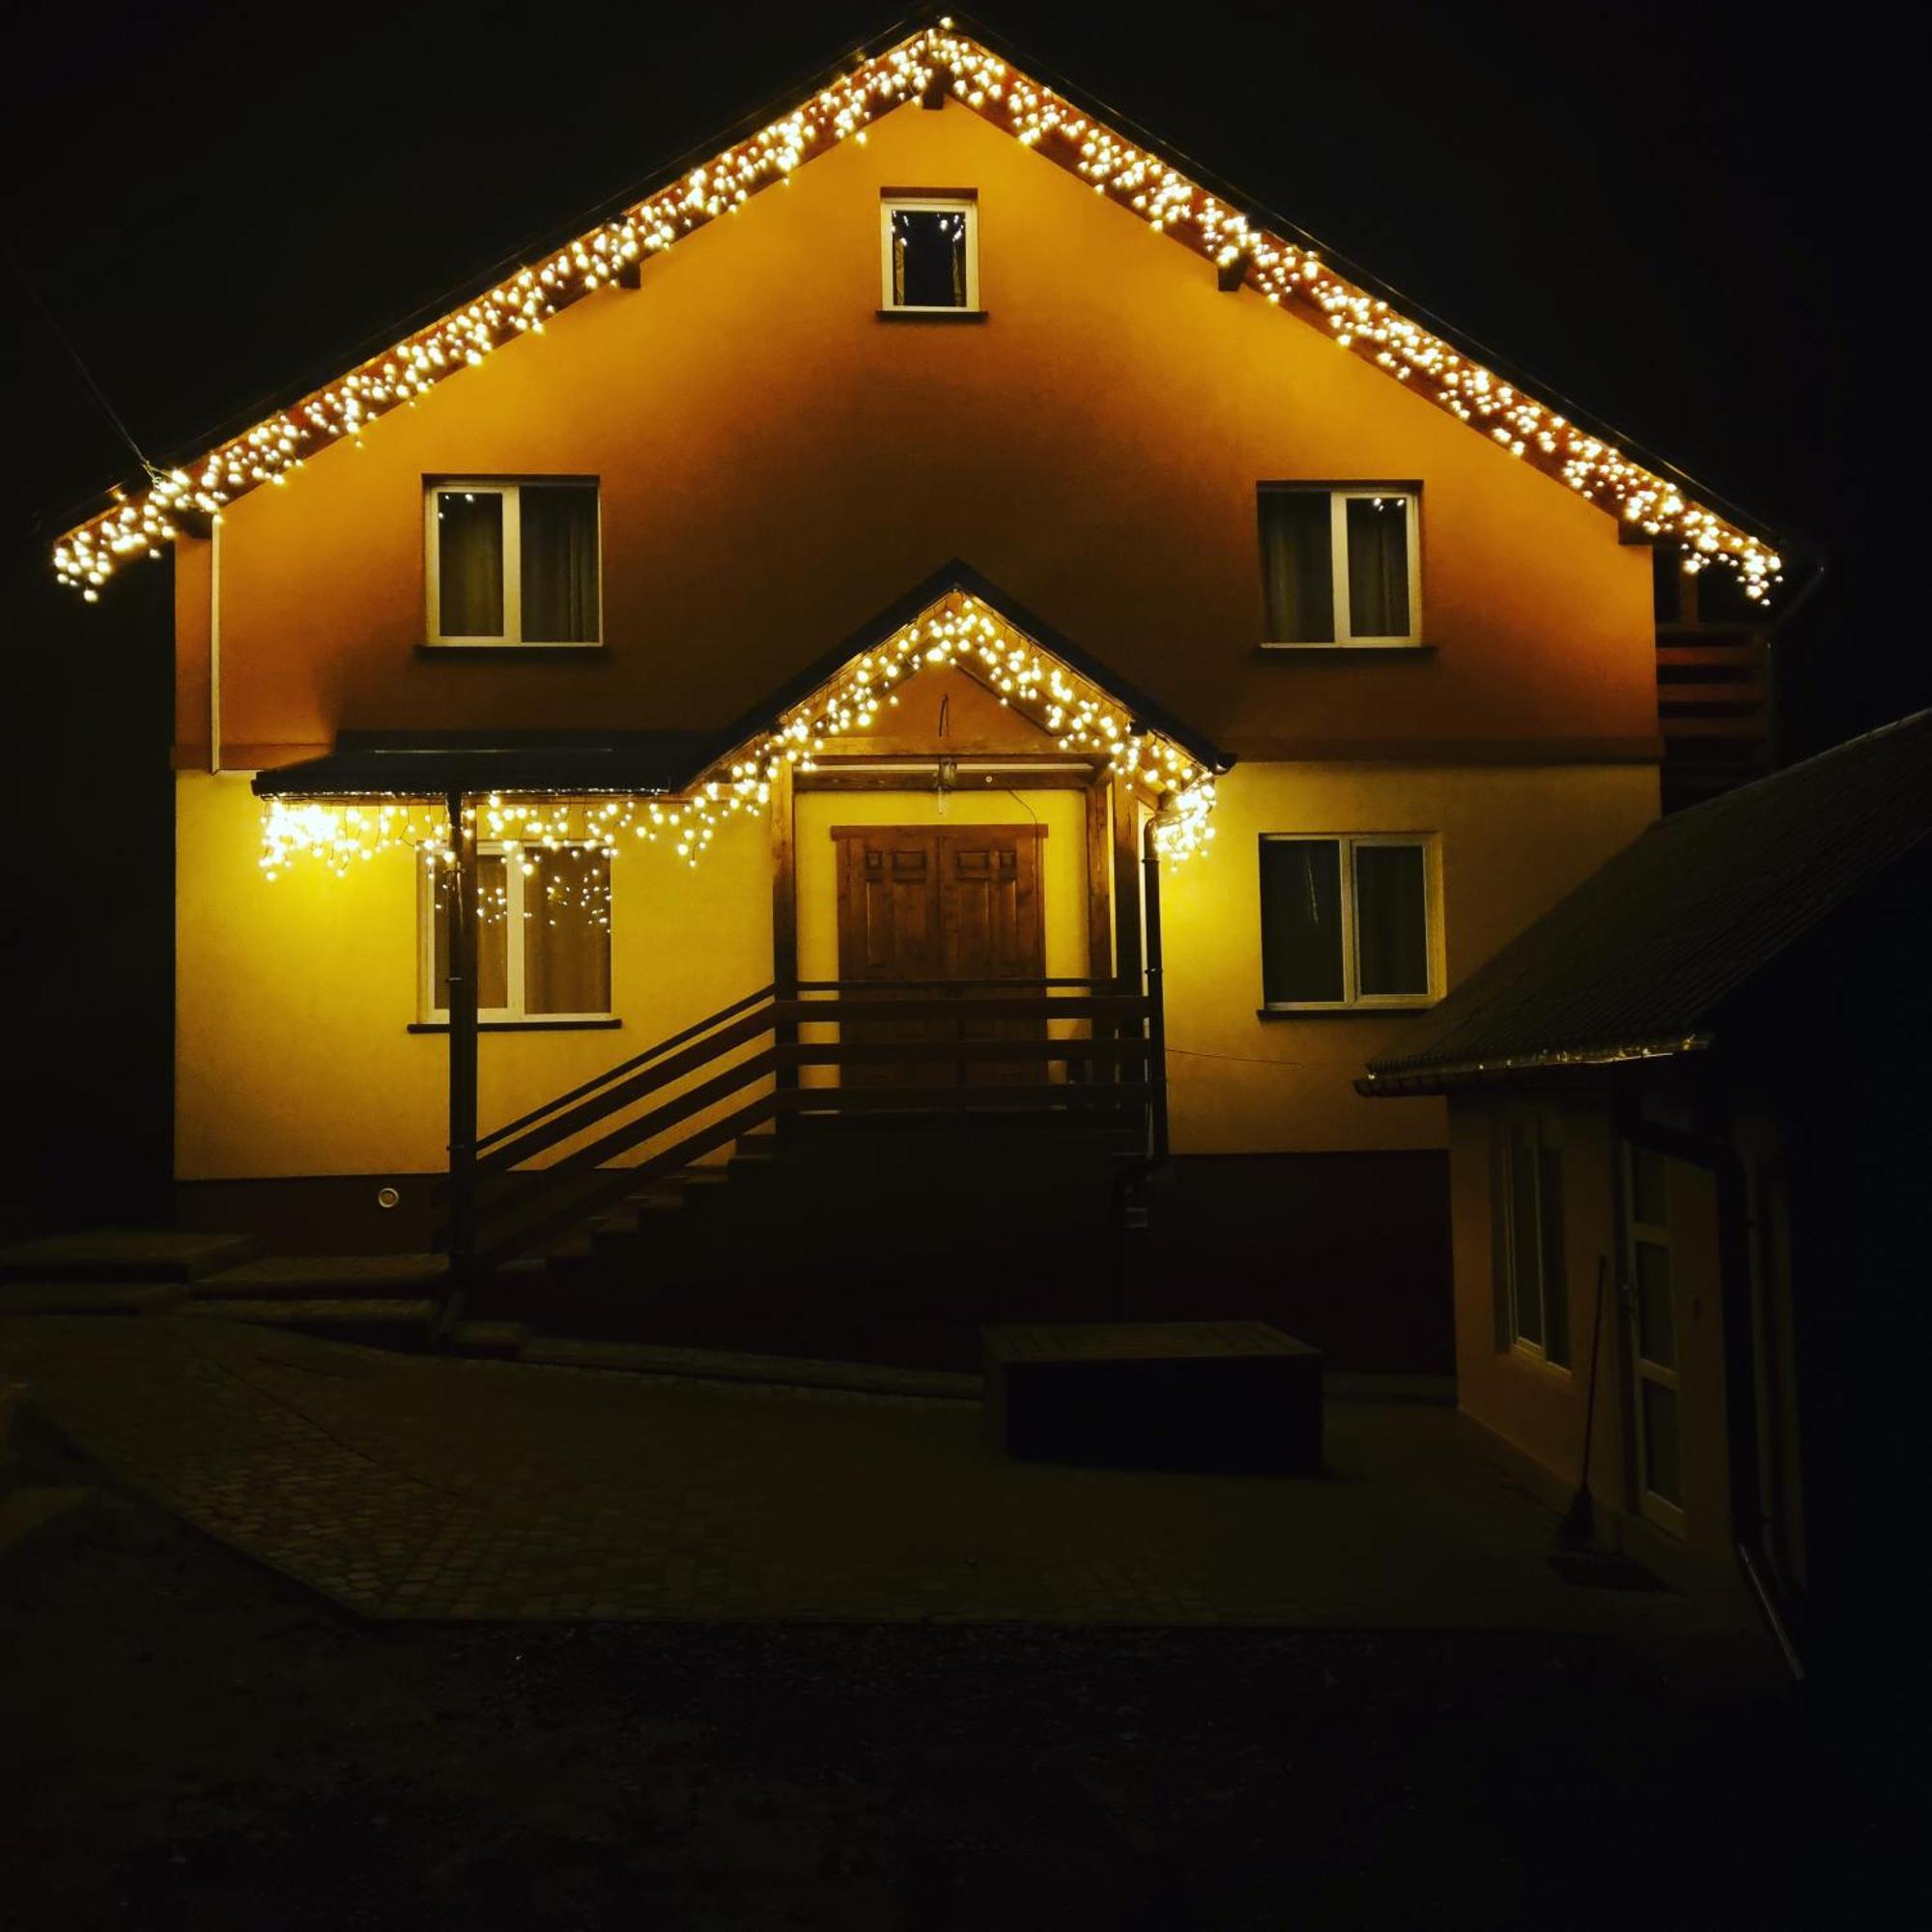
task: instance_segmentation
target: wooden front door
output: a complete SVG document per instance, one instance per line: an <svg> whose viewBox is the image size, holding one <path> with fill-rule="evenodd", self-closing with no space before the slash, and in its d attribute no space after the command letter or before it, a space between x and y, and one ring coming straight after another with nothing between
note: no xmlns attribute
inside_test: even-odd
<svg viewBox="0 0 1932 1932"><path fill-rule="evenodd" d="M1003 826L836 828L832 836L839 842L838 894L839 979L846 981L1026 981L1044 978L1044 947L1038 848L1044 828ZM936 1057L929 1061L845 1069L847 1083L895 1085L993 1084L1044 1077L1045 1063L963 1062ZM868 1024L847 1030L852 1038L931 1041L1001 1037L1038 1038L1044 1027L1034 1021L974 1021L964 1010L976 993L997 992L996 985L961 988L959 1020Z"/></svg>

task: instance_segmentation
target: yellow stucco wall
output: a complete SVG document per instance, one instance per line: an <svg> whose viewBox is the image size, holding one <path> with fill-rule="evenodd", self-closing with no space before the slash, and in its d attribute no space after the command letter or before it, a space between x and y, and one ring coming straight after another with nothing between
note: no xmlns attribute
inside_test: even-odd
<svg viewBox="0 0 1932 1932"><path fill-rule="evenodd" d="M1212 268L962 108L913 107L802 168L796 178L645 264L639 291L602 290L484 362L233 505L222 522L220 652L226 763L279 762L349 726L720 726L956 555L1135 684L1242 755L1344 755L1347 743L1654 740L1657 723L1648 552L1618 545L1615 520L1254 294L1219 295ZM423 480L428 476L592 474L602 482L606 650L526 656L424 652ZM1422 489L1423 628L1435 655L1266 658L1255 489L1262 480L1415 482ZM985 321L970 327L877 321L880 188L918 184L977 188ZM178 733L185 757L207 744L206 651L185 607ZM183 599L206 598L205 578L183 575Z"/></svg>
<svg viewBox="0 0 1932 1932"><path fill-rule="evenodd" d="M1439 1148L1444 1138L1443 1108L1437 1099L1364 1100L1351 1088L1370 1058L1394 1050L1423 1021L1408 1012L1262 1020L1259 840L1264 834L1425 833L1435 837L1441 946L1450 985L1459 981L1651 822L1658 814L1657 773L1643 766L1457 767L1348 763L1239 765L1221 783L1209 854L1163 874L1172 1132L1178 1152Z"/></svg>
<svg viewBox="0 0 1932 1932"><path fill-rule="evenodd" d="M260 810L245 778L182 774L177 781L176 1174L183 1179L436 1171L445 1160L446 1039L406 1031L418 1016L416 867L406 853L383 854L342 878L301 864L271 884L258 870ZM479 1115L486 1131L770 980L770 857L763 820L751 817L724 828L697 872L681 866L664 845L626 844L612 865L612 1001L620 1031L489 1033L481 1040Z"/></svg>
<svg viewBox="0 0 1932 1932"><path fill-rule="evenodd" d="M1600 1106L1548 1106L1560 1136L1571 1363L1555 1366L1520 1349L1497 1346L1492 1138L1499 1112L1493 1102L1459 1101L1450 1110L1450 1155L1458 1401L1463 1410L1567 1487L1579 1480L1599 1259L1607 1264L1591 1464L1593 1493L1612 1509L1642 1520L1629 1472L1631 1414L1628 1316L1616 1290L1626 1271L1620 1249L1616 1141L1608 1116ZM1716 1187L1708 1170L1666 1160L1677 1310L1680 1449L1684 1509L1681 1528L1653 1532L1711 1561L1725 1561L1730 1522Z"/></svg>
<svg viewBox="0 0 1932 1932"><path fill-rule="evenodd" d="M1450 980L1459 980L1636 833L1655 813L1655 774L1643 767L1457 768L1355 765L1241 765L1222 783L1216 838L1204 856L1164 873L1173 1143L1181 1153L1438 1147L1444 1142L1439 1101L1363 1101L1351 1089L1366 1061L1418 1024L1409 1014L1262 1021L1258 839L1263 833L1424 832L1436 837L1441 945ZM184 1179L427 1170L442 1162L444 1056L440 1037L407 1034L417 1000L414 867L399 853L361 865L345 880L300 865L270 885L257 871L259 810L243 777L178 779L177 1173ZM482 1118L486 1125L513 1116L770 980L770 846L761 817L728 822L695 873L660 846L627 845L613 867L613 1002L621 1032L489 1034L482 1047ZM1048 975L1088 972L1084 797L1071 790L953 792L943 818L932 791L899 793L800 793L796 805L799 959L805 979L837 978L835 824L1041 823Z"/></svg>

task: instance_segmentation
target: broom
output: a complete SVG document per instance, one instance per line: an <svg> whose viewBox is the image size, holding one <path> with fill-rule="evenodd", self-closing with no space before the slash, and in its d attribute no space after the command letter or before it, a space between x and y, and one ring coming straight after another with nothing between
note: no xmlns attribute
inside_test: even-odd
<svg viewBox="0 0 1932 1932"><path fill-rule="evenodd" d="M1606 1271L1606 1257L1600 1255L1597 1275L1579 1488L1556 1532L1556 1543L1560 1550L1575 1551L1586 1548L1594 1537L1594 1520L1589 1477L1598 1359Z"/></svg>

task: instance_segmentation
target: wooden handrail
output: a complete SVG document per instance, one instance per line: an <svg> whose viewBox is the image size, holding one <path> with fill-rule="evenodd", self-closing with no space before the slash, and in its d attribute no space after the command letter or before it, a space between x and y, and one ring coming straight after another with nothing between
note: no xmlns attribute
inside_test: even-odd
<svg viewBox="0 0 1932 1932"><path fill-rule="evenodd" d="M1148 1002L1137 996L1108 994L1048 999L985 995L969 1000L915 998L843 999L834 1002L774 1001L774 1018L818 1025L852 1023L870 1025L915 1020L981 1021L989 1019L1101 1019L1127 1023L1147 1017Z"/></svg>
<svg viewBox="0 0 1932 1932"><path fill-rule="evenodd" d="M497 1127L478 1141L479 1151L501 1140L564 1106L585 1096L655 1058L693 1039L772 996L776 988L770 983L672 1035L566 1093L556 1096L527 1114Z"/></svg>
<svg viewBox="0 0 1932 1932"><path fill-rule="evenodd" d="M1146 1039L1095 1040L1080 1037L1064 1039L990 1039L875 1041L828 1041L781 1044L773 1050L778 1065L844 1066L948 1062L1028 1064L1033 1063L1110 1063L1146 1060L1149 1049Z"/></svg>
<svg viewBox="0 0 1932 1932"><path fill-rule="evenodd" d="M501 1172L584 1130L612 1114L634 1104L670 1083L705 1065L724 1052L756 1039L772 1030L774 1022L772 1011L746 1013L706 1037L685 1047L647 1069L559 1113L538 1110L543 1122L514 1141L499 1146L478 1162L478 1174Z"/></svg>
<svg viewBox="0 0 1932 1932"><path fill-rule="evenodd" d="M1060 988L1119 989L1122 983L1115 976L1096 978L1063 977L1038 979L926 979L923 980L803 980L796 982L796 992L838 992L890 993L903 989L999 987L1017 994L1028 988Z"/></svg>

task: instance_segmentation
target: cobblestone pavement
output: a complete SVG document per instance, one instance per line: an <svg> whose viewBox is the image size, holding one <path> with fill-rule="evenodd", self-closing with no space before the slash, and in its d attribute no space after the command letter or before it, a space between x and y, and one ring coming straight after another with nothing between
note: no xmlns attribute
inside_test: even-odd
<svg viewBox="0 0 1932 1932"><path fill-rule="evenodd" d="M1017 1463L986 1443L977 1404L396 1354L212 1319L161 1316L0 1319L0 1375L27 1382L41 1410L114 1476L213 1535L368 1616L394 1618L782 1619L1516 1628L1666 1636L1729 1630L1735 1605L1565 1584L1548 1566L1553 1517L1472 1452L1446 1408L1362 1403L1330 1404L1327 1480L1299 1482L1122 1472Z"/></svg>

